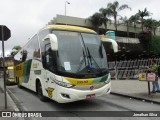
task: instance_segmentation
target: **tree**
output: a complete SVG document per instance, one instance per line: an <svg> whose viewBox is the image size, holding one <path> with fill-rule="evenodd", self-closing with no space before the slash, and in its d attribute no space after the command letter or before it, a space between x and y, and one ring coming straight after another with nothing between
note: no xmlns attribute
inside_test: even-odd
<svg viewBox="0 0 160 120"><path fill-rule="evenodd" d="M152 28L152 19L151 18L149 19L144 19L144 26L147 30L151 30Z"/></svg>
<svg viewBox="0 0 160 120"><path fill-rule="evenodd" d="M144 19L144 26L145 26L147 30L149 30L153 31L153 34L156 35L156 30L159 25L160 25L158 21L151 18L149 19Z"/></svg>
<svg viewBox="0 0 160 120"><path fill-rule="evenodd" d="M20 47L22 46L18 45L13 47L11 52L11 56L13 56L22 48Z"/></svg>
<svg viewBox="0 0 160 120"><path fill-rule="evenodd" d="M124 5L119 6L119 2L117 1L112 2L114 3L109 3L107 4L107 8L106 8L110 13L111 17L112 15L114 19L114 25L117 33L117 21L118 11L125 10L123 9L129 8L131 11L131 8L126 4L122 4Z"/></svg>
<svg viewBox="0 0 160 120"><path fill-rule="evenodd" d="M160 22L156 20L152 20L152 29L155 36L156 34L156 30L158 26L159 28Z"/></svg>
<svg viewBox="0 0 160 120"><path fill-rule="evenodd" d="M140 32L138 36L139 40L143 47L145 51L150 51L151 43L151 36L152 38L151 30L146 30L141 32Z"/></svg>
<svg viewBox="0 0 160 120"><path fill-rule="evenodd" d="M125 16L126 17L121 17L120 19L123 23L122 24L126 25L127 31L127 37L129 37L129 24L131 23L130 19Z"/></svg>
<svg viewBox="0 0 160 120"><path fill-rule="evenodd" d="M135 39L137 36L137 23L140 23L138 22L139 18L139 15L137 14L133 15L129 18L129 19L131 23L133 23L135 35Z"/></svg>
<svg viewBox="0 0 160 120"><path fill-rule="evenodd" d="M102 14L97 12L95 13L87 19L86 20L90 21L93 27L96 31L97 32L99 32L99 26L103 25L102 24Z"/></svg>
<svg viewBox="0 0 160 120"><path fill-rule="evenodd" d="M140 18L141 24L141 28L143 32L144 26L144 17L147 17L151 15L153 13L150 13L147 9L146 7L144 10L144 11L139 10L138 13L138 14Z"/></svg>
<svg viewBox="0 0 160 120"><path fill-rule="evenodd" d="M152 35L152 43L151 50L152 50L154 54L159 54L160 56L160 48L159 50L160 42L160 36L158 36L154 35L153 37Z"/></svg>
<svg viewBox="0 0 160 120"><path fill-rule="evenodd" d="M104 8L100 8L99 10L101 14L101 21L103 25L104 23L105 31L106 33L107 29L107 23L110 22L111 24L111 20L108 18L110 14L109 15L109 10Z"/></svg>

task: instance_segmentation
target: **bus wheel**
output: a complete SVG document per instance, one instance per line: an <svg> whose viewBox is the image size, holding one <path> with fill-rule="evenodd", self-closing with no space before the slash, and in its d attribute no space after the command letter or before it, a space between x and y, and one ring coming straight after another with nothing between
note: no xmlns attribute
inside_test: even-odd
<svg viewBox="0 0 160 120"><path fill-rule="evenodd" d="M46 102L47 100L47 99L44 95L43 97L42 87L40 82L38 82L37 85L37 89L38 97L39 97L41 101Z"/></svg>

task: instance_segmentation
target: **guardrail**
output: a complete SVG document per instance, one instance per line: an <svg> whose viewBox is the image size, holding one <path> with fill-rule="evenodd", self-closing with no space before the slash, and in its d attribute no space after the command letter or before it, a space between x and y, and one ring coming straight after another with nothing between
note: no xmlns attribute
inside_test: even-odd
<svg viewBox="0 0 160 120"><path fill-rule="evenodd" d="M111 78L114 79L138 79L138 73L140 72L140 68L142 68L146 66L150 66L151 64L151 60L155 60L158 65L160 66L160 58L152 58L154 59L150 58L152 59L142 59L132 60L118 61L112 62L108 62L108 67L111 74Z"/></svg>

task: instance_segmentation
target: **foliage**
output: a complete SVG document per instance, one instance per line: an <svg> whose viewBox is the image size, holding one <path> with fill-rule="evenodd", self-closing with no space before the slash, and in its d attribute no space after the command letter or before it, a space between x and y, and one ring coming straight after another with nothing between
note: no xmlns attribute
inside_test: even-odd
<svg viewBox="0 0 160 120"><path fill-rule="evenodd" d="M144 31L140 32L138 36L139 40L143 47L145 51L149 51L150 47L151 42L150 44L151 41L151 31L147 30L149 31Z"/></svg>
<svg viewBox="0 0 160 120"><path fill-rule="evenodd" d="M160 36L152 35L151 36L151 31L150 30L146 30L146 31L140 33L139 36L140 43L142 44L144 50L149 52L153 51L153 54L159 54L160 56L160 48L159 50L160 44Z"/></svg>
<svg viewBox="0 0 160 120"><path fill-rule="evenodd" d="M138 13L138 14L140 18L141 24L141 28L143 32L144 22L144 17L147 17L151 15L153 13L150 13L147 9L146 7L144 10L144 11L139 10Z"/></svg>
<svg viewBox="0 0 160 120"><path fill-rule="evenodd" d="M157 27L160 26L160 22L157 21L153 19L145 19L143 18L148 17L152 15L152 13L147 10L147 8L143 9L145 10L138 10L138 13L137 13L129 18L125 17L122 17L119 19L123 21L123 24L125 24L127 29L127 36L129 36L129 24L133 23L132 24L134 27L135 38L139 37L142 44L144 44L148 43L149 39L151 39L151 34L149 34L149 35L145 33L147 31L144 31L144 27L146 27L147 30L149 30L153 31L154 35L155 35ZM90 22L95 30L99 33L99 27L103 25L104 25L105 29L106 32L107 30L107 23L109 22L111 23L110 17L113 17L114 19L115 32L117 33L117 29L118 23L117 21L120 15L119 16L118 12L125 9L131 9L127 4L119 5L119 2L117 1L115 1L113 2L108 3L106 8L101 8L98 10L100 11L95 13L87 19L85 20L90 21ZM139 24L140 22L142 31L138 36L137 29L137 24Z"/></svg>
<svg viewBox="0 0 160 120"><path fill-rule="evenodd" d="M86 20L90 21L94 29L98 32L99 30L99 26L103 25L102 24L102 14L97 12L95 13L87 19Z"/></svg>
<svg viewBox="0 0 160 120"><path fill-rule="evenodd" d="M17 45L13 47L12 50L15 49L16 50L20 50L21 48L21 46L19 45Z"/></svg>
<svg viewBox="0 0 160 120"><path fill-rule="evenodd" d="M152 30L155 36L155 32L157 28L160 24L157 20L151 19L147 19L145 20L144 21L144 26L145 26L147 30Z"/></svg>
<svg viewBox="0 0 160 120"><path fill-rule="evenodd" d="M126 25L127 31L127 37L129 37L129 25L131 22L131 20L125 16L120 18L120 20L124 23L122 24Z"/></svg>
<svg viewBox="0 0 160 120"><path fill-rule="evenodd" d="M101 19L102 24L104 24L105 29L105 33L107 30L107 23L110 22L111 24L111 19L107 18L110 16L110 11L109 10L104 8L100 8L99 11L101 13L101 17L102 21Z"/></svg>
<svg viewBox="0 0 160 120"><path fill-rule="evenodd" d="M10 52L11 56L14 56L21 48L21 46L19 45L17 45L13 47L11 53Z"/></svg>
<svg viewBox="0 0 160 120"><path fill-rule="evenodd" d="M160 36L153 35L152 38L152 43L151 50L152 50L154 54L160 54L160 48L159 50L160 44Z"/></svg>
<svg viewBox="0 0 160 120"><path fill-rule="evenodd" d="M107 4L107 8L106 8L109 12L112 17L113 15L114 21L114 25L117 32L117 20L118 12L127 8L129 8L131 11L131 8L126 4L124 4L120 6L118 1L114 1L113 3L109 3Z"/></svg>

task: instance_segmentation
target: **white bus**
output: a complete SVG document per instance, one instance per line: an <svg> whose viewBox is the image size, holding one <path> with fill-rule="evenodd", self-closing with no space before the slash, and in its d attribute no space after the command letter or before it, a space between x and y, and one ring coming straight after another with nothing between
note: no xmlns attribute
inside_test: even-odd
<svg viewBox="0 0 160 120"><path fill-rule="evenodd" d="M19 87L23 86L33 91L37 92L38 96L39 96L40 100L45 101L47 97L60 103L64 103L76 101L85 99L89 99L104 95L110 92L111 89L110 76L109 72L107 68L107 59L106 54L99 36L92 30L80 27L71 26L63 25L49 25L44 28L34 35L28 43L16 54L14 58L15 62L15 77Z"/></svg>

